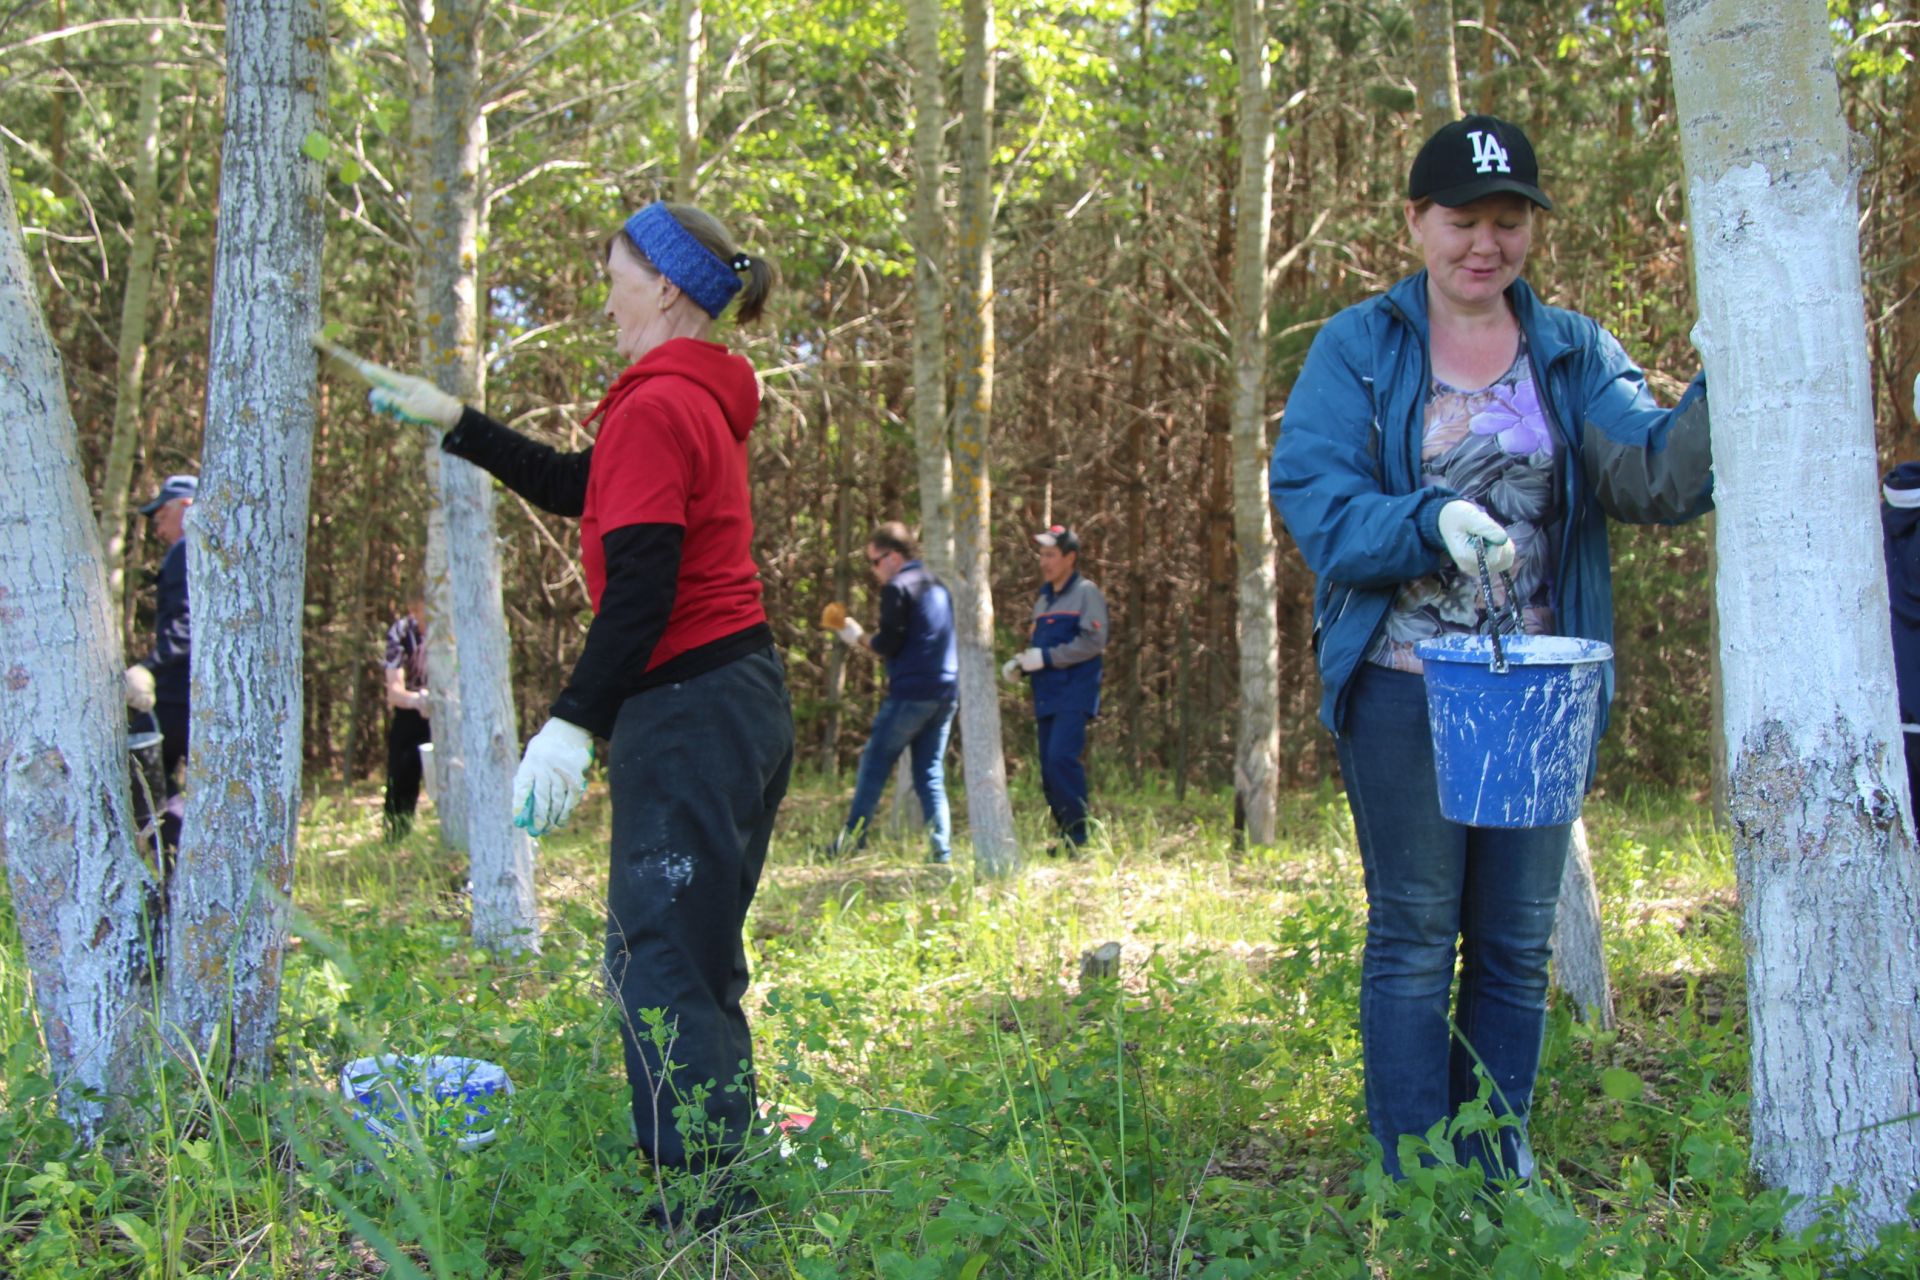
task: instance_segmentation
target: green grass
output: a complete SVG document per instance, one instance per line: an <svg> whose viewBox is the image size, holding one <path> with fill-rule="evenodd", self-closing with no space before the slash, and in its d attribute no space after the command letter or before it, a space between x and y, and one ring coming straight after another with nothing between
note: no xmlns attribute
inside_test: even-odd
<svg viewBox="0 0 1920 1280"><path fill-rule="evenodd" d="M538 858L545 950L529 961L497 961L467 945L463 862L435 847L430 822L398 848L381 845L373 793L321 795L306 813L275 1078L223 1099L191 1063L168 1062L99 1147L76 1148L56 1120L17 944L0 938L0 1273L12 1276L420 1276L1113 1277L1794 1277L1914 1275L1917 1237L1894 1232L1864 1258L1842 1250L1833 1219L1799 1236L1781 1233L1785 1204L1750 1184L1744 1135L1747 1046L1738 923L1728 850L1687 801L1643 797L1589 814L1622 1025L1598 1034L1555 1004L1533 1125L1543 1175L1531 1189L1489 1200L1472 1171L1442 1164L1396 1187L1367 1165L1354 1012L1364 922L1359 870L1343 802L1333 794L1288 796L1279 849L1234 853L1226 796L1102 793L1109 807L1089 858L1035 863L1010 883L974 884L963 841L953 870L924 866L917 838L881 838L857 859L827 864L812 854L837 826L845 788L815 779L795 788L749 925L760 1092L778 1108L817 1116L806 1133L758 1135L745 1161L761 1209L723 1231L670 1238L645 1224L641 1207L662 1192L634 1155L618 1041L599 983L605 806L595 801ZM344 1060L375 1051L464 1053L504 1063L520 1089L497 1141L466 1153L427 1130L385 1149L344 1116L331 1084ZM1124 944L1118 977L1080 981L1081 953L1109 939ZM1044 846L1036 796L1017 796L1029 849Z"/></svg>

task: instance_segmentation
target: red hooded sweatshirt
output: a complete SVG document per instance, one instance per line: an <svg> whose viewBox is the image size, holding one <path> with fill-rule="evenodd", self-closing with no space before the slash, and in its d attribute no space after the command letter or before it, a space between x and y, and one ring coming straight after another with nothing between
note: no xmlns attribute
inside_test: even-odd
<svg viewBox="0 0 1920 1280"><path fill-rule="evenodd" d="M765 622L760 579L750 552L753 530L748 478L747 437L757 418L761 392L752 364L719 344L680 337L653 349L618 378L587 422L602 421L593 449L581 526L582 563L593 607L598 611L606 582L603 536L608 532L636 524L675 524L684 530L674 603L666 631L647 661L649 672L688 651Z"/></svg>

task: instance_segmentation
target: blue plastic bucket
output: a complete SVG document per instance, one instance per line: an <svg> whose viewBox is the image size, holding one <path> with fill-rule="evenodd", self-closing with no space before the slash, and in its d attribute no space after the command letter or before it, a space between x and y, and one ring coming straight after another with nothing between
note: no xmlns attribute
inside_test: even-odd
<svg viewBox="0 0 1920 1280"><path fill-rule="evenodd" d="M352 1060L340 1071L340 1088L356 1120L381 1141L392 1144L411 1128L428 1135L451 1136L463 1150L491 1142L496 1135L496 1118L515 1088L503 1067L484 1060L458 1056L385 1054Z"/></svg>
<svg viewBox="0 0 1920 1280"><path fill-rule="evenodd" d="M1483 635L1455 635L1420 641L1414 651L1423 664L1441 812L1450 821L1479 827L1524 828L1567 824L1579 816L1590 769L1605 664L1613 655L1605 642L1557 636L1511 635L1500 642L1510 667L1505 673L1493 671L1491 639Z"/></svg>

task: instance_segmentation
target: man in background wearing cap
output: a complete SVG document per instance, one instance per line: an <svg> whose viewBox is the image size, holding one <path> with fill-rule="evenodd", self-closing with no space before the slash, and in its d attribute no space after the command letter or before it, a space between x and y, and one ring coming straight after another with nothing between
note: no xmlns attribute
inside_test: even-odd
<svg viewBox="0 0 1920 1280"><path fill-rule="evenodd" d="M1905 462L1894 467L1883 480L1883 540L1891 610L1892 645L1912 811L1920 816L1920 462ZM1914 413L1920 418L1920 377L1914 383Z"/></svg>
<svg viewBox="0 0 1920 1280"><path fill-rule="evenodd" d="M1034 537L1044 581L1033 609L1029 647L1003 665L1001 674L1010 681L1027 677L1033 697L1043 790L1056 822L1072 853L1087 842L1088 791L1083 760L1087 721L1098 713L1104 649L1110 632L1107 605L1099 588L1076 572L1080 541L1070 528L1056 524Z"/></svg>
<svg viewBox="0 0 1920 1280"><path fill-rule="evenodd" d="M153 711L163 737L162 761L166 779L166 796L161 823L162 842L168 850L178 846L184 807L179 773L188 752L190 620L184 529L187 512L196 499L198 482L194 475L170 475L154 498L139 508L166 549L156 580L155 644L150 654L125 670L126 702L135 711Z"/></svg>

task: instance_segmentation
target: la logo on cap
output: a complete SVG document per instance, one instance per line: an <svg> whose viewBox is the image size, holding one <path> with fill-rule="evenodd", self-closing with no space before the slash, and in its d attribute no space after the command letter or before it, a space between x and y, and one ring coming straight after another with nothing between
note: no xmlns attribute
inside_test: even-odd
<svg viewBox="0 0 1920 1280"><path fill-rule="evenodd" d="M1511 173L1508 153L1495 133L1473 129L1468 135L1472 144L1474 165L1476 172L1483 174L1492 172Z"/></svg>

